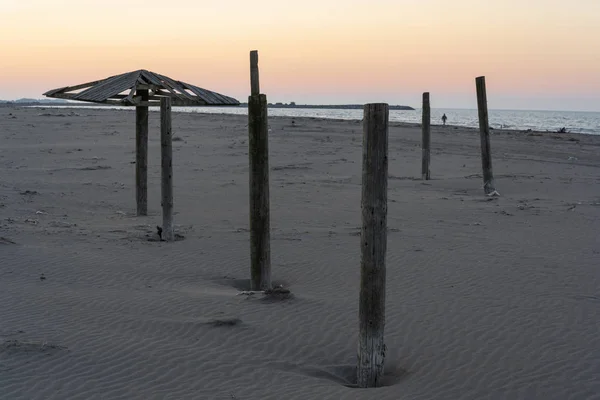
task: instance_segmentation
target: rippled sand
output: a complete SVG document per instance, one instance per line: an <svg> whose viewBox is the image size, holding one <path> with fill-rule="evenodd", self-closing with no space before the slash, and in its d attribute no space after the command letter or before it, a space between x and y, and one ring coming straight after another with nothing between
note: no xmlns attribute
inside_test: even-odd
<svg viewBox="0 0 600 400"><path fill-rule="evenodd" d="M294 298L275 301L239 294L249 276L247 127L245 116L173 114L176 232L186 238L170 244L152 241L160 222L160 151L158 113L150 117L149 217L135 217L134 172L134 112L89 109L0 108L0 399L449 399L592 399L600 393L600 272L600 137L493 131L492 142L493 164L500 198L488 199L483 194L477 130L434 127L432 137L432 181L420 182L420 128L395 123L390 129L386 338L386 386L373 390L353 390L357 349L362 125L357 121L272 118L270 137L273 278L290 289Z"/></svg>

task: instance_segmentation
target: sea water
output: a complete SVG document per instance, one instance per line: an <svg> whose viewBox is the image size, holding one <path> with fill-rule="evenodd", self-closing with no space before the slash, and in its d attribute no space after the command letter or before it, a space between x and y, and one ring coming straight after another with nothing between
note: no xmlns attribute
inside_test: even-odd
<svg viewBox="0 0 600 400"><path fill-rule="evenodd" d="M489 110L488 115L490 126L496 129L547 131L556 132L564 127L568 133L600 134L600 112L539 111L507 110ZM268 112L270 116L310 117L356 120L361 120L363 116L363 111L359 109L313 109L291 108L269 108ZM447 116L447 124L474 128L478 127L478 110L462 109L431 109L432 124L442 124L442 114ZM421 123L421 109L416 110L390 110L390 121L396 122ZM181 107L182 111L192 112L215 113L247 114L247 110L244 106L239 108L215 107Z"/></svg>
<svg viewBox="0 0 600 400"><path fill-rule="evenodd" d="M490 126L496 129L527 130L557 132L563 128L569 133L600 134L600 112L550 111L502 110L489 110L488 115ZM270 116L304 117L311 117L335 119L361 120L364 112L360 109L325 109L297 108L269 108L268 112ZM478 128L478 112L474 109L431 109L432 124L442 124L441 116L445 114L447 118L447 125ZM173 107L173 112L188 112L247 115L247 107ZM421 123L421 109L416 110L390 110L390 121L395 122ZM85 108L133 109L133 107L105 106L85 106ZM34 106L45 108L59 108L66 107L71 108L75 106ZM157 111L159 107L150 107L150 111Z"/></svg>

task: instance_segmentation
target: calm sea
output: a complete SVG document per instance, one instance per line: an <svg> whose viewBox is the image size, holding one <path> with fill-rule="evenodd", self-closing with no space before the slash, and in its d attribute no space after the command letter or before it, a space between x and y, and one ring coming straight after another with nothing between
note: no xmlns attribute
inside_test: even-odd
<svg viewBox="0 0 600 400"><path fill-rule="evenodd" d="M555 132L564 127L567 132L589 134L600 134L600 112L541 111L507 110L489 110L489 117L490 126L497 129L506 128L504 129L546 131ZM361 120L364 112L359 109L344 110L340 109L313 109L291 108L269 108L269 116L313 117L339 119ZM478 119L477 110L463 109L432 109L431 115L433 124L441 124L441 117L445 113L448 118L447 123L451 125L470 127L478 127ZM232 114L246 115L247 107L173 107L173 111L186 112ZM421 109L408 111L390 110L390 121L416 123L421 123ZM133 109L128 107L92 106L87 106L84 108L96 108ZM63 106L36 106L44 108L60 108ZM66 106L70 109L74 106Z"/></svg>

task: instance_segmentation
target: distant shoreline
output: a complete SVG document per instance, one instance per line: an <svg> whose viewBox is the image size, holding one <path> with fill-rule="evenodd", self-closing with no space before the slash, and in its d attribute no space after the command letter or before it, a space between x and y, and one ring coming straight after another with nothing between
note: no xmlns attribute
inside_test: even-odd
<svg viewBox="0 0 600 400"><path fill-rule="evenodd" d="M57 106L80 107L101 106L112 107L116 106L113 104L91 103L82 102L80 103L74 103L59 101L41 101L37 102L8 101L4 102L0 102L0 106ZM363 109L364 105L360 104L325 105L294 105L296 104L269 103L267 108L280 108L311 109ZM400 110L415 111L416 109L409 106L399 105L390 105L389 110ZM240 106L222 106L231 108L242 107L247 107L248 103L240 103ZM215 107L213 106L194 106L199 108L206 107Z"/></svg>
<svg viewBox="0 0 600 400"><path fill-rule="evenodd" d="M320 105L292 104L274 103L269 103L267 108L288 108L311 109L363 109L364 105L362 104L352 104L330 105ZM406 110L415 111L416 109L409 106L399 105L389 105L389 110ZM241 103L240 106L247 107L248 103Z"/></svg>
<svg viewBox="0 0 600 400"><path fill-rule="evenodd" d="M515 111L516 115L495 114L495 110L491 110L494 116L490 123L490 129L501 130L514 130L526 132L543 132L589 134L600 135L600 117L591 116L583 121L581 116L569 116L537 115L533 121L531 114L519 115L520 111ZM270 117L287 116L294 118L304 118L323 117L327 119L362 120L362 106L349 104L343 105L306 105L284 104L271 104L269 113ZM61 104L40 102L30 103L21 102L17 103L0 103L0 108L24 107L76 109L117 109L133 111L136 107L106 105L91 103L75 103ZM453 119L449 125L463 127L478 128L477 110L463 110L455 115L448 109L432 109L432 122L438 121L444 111ZM239 106L215 107L210 106L184 107L174 107L174 112L194 112L212 114L222 114L243 115L247 113L247 107L243 104ZM398 122L419 125L421 121L420 109L407 111L395 109L403 106L391 106L390 117L390 122ZM150 111L157 111L159 107L151 107Z"/></svg>

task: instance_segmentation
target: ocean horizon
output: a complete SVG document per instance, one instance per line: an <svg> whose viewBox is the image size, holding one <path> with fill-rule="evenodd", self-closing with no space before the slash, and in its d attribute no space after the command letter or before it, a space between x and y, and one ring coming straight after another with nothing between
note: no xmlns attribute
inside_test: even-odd
<svg viewBox="0 0 600 400"><path fill-rule="evenodd" d="M490 127L494 129L504 129L528 131L559 132L564 128L565 132L574 133L600 135L600 112L588 111L521 110L497 109L488 109ZM362 120L363 110L357 109L302 108L300 104L294 108L284 107L269 107L269 116L300 117L357 120ZM446 113L448 125L476 128L478 127L478 114L477 109L445 108L431 108L431 120L433 125L442 125L441 117ZM224 114L247 115L247 107L203 107L173 107L173 112L191 112L211 114ZM389 117L391 122L421 123L421 108L413 110L390 110ZM130 107L103 105L51 105L29 106L37 108L87 108L133 110L135 107ZM150 111L158 111L158 107L150 107Z"/></svg>

